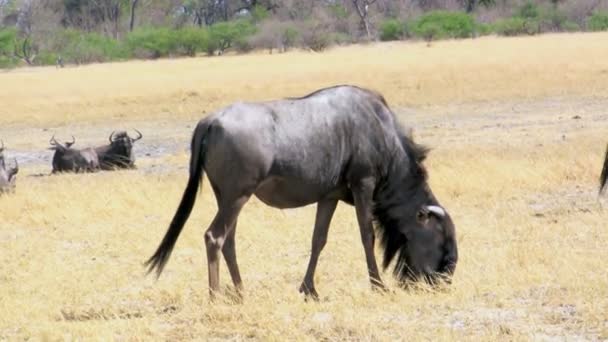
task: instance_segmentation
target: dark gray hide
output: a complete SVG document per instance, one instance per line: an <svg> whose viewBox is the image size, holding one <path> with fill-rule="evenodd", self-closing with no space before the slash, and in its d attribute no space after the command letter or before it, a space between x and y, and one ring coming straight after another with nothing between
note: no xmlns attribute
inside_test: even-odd
<svg viewBox="0 0 608 342"><path fill-rule="evenodd" d="M49 142L51 145L50 149L55 151L52 161L52 166L53 168L52 173L63 172L94 172L99 170L99 162L97 154L93 148L78 149L70 148L75 142L74 136L72 142L67 142L63 145L55 140L54 135Z"/></svg>
<svg viewBox="0 0 608 342"><path fill-rule="evenodd" d="M235 286L240 289L241 281L236 259L234 238L238 214L250 196L254 195L268 205L277 208L292 208L318 203L310 261L300 291L317 298L313 280L318 257L326 242L329 225L338 201L354 204L366 257L368 273L373 286L383 287L374 253L374 221L384 252L384 268L395 260L394 273L401 282L421 278L433 283L441 277L449 280L457 262L457 251L454 225L447 211L439 204L427 183L427 174L422 164L427 150L414 143L401 129L383 97L372 91L352 86L337 86L317 91L305 97L258 103L236 103L201 120L194 131L191 147L190 177L181 202L166 234L156 252L148 261L149 271L156 269L158 276L162 272L180 232L192 209L202 177L206 171L218 203L218 212L205 235L208 261L210 290L212 295L219 287L218 263L219 251L223 253Z"/></svg>
<svg viewBox="0 0 608 342"><path fill-rule="evenodd" d="M3 141L0 141L0 194L14 192L16 184L16 175L19 170L18 164L16 158L14 161L15 166L7 169L5 160L4 151L4 145Z"/></svg>
<svg viewBox="0 0 608 342"><path fill-rule="evenodd" d="M123 168L135 168L135 157L133 153L133 143L142 138L142 134L139 131L135 130L138 134L138 138L131 138L124 130L117 133L112 132L109 138L110 144L95 148L95 150L99 156L100 166L102 170L109 170Z"/></svg>
<svg viewBox="0 0 608 342"><path fill-rule="evenodd" d="M599 193L601 194L604 190L606 186L608 178L608 145L607 145L605 154L604 161L600 177L600 182Z"/></svg>

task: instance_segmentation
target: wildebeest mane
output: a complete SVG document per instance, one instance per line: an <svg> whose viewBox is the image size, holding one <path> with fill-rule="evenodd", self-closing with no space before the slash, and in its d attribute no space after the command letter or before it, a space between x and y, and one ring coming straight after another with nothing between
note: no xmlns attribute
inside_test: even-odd
<svg viewBox="0 0 608 342"><path fill-rule="evenodd" d="M396 127L397 132L400 143L390 158L386 174L381 178L374 196L374 205L373 212L376 223L376 229L380 237L380 242L384 250L383 265L385 270L396 256L397 259L393 273L399 280L405 280L409 274L406 251L407 247L407 238L398 228L403 225L403 221L416 220L416 215L421 206L429 203L429 195L426 190L427 172L422 164L429 150L425 146L417 144L410 138L405 135L401 127Z"/></svg>
<svg viewBox="0 0 608 342"><path fill-rule="evenodd" d="M343 87L354 88L378 98L382 103L384 105L388 108L388 104L384 97L379 93L371 90L351 85L341 84L343 85L337 85L319 89L312 92L306 95L299 97L287 97L286 100L298 100L307 99L326 91L329 90Z"/></svg>

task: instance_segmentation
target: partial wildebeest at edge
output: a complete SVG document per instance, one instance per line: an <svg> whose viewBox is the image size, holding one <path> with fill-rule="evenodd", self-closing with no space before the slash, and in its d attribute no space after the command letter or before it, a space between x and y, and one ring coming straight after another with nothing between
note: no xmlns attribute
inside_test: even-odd
<svg viewBox="0 0 608 342"><path fill-rule="evenodd" d="M19 171L19 167L16 159L14 159L15 166L11 168L7 169L5 160L4 151L4 142L0 140L0 194L14 192L16 184L16 175Z"/></svg>
<svg viewBox="0 0 608 342"><path fill-rule="evenodd" d="M48 149L55 151L52 161L52 166L53 168L52 173L63 172L93 172L99 170L99 162L97 154L93 148L75 149L70 147L75 143L75 139L72 135L72 142L67 142L63 145L55 140L54 135L49 142L52 146Z"/></svg>
<svg viewBox="0 0 608 342"><path fill-rule="evenodd" d="M135 157L133 153L133 142L134 142L142 138L142 134L138 130L134 130L138 133L138 138L130 138L126 131L114 132L110 135L109 140L110 144L95 148L100 162L100 166L102 170L111 170L119 168L135 168Z"/></svg>
<svg viewBox="0 0 608 342"><path fill-rule="evenodd" d="M600 194L604 191L607 181L608 177L608 146L607 144L605 155L602 171L600 177L600 186L599 190Z"/></svg>
<svg viewBox="0 0 608 342"><path fill-rule="evenodd" d="M314 283L314 274L318 258L326 242L331 219L339 201L354 204L366 258L369 277L373 287L384 288L374 254L374 221L384 250L383 267L387 267L396 258L393 273L403 285L410 280L423 279L432 284L442 279L449 281L455 269L458 257L455 230L451 217L434 196L427 182L427 173L422 164L427 151L408 137L398 124L394 115L381 95L372 91L352 86L338 86L319 90L304 97L257 103L236 103L215 113L200 121L194 131L191 144L190 176L180 204L162 242L147 263L149 273L155 269L159 277L166 264L180 233L192 210L202 177L206 171L218 204L218 211L205 235L211 298L219 288L219 252L223 254L236 289L240 292L242 284L235 251L235 232L239 213L252 194L268 205L277 208L293 208L318 203L312 242L312 252L300 291L313 298L318 298Z"/></svg>

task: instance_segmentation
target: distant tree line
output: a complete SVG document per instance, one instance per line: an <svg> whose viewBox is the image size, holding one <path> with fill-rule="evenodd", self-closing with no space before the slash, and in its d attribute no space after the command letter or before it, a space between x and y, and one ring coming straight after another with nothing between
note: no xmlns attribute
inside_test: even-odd
<svg viewBox="0 0 608 342"><path fill-rule="evenodd" d="M509 36L530 35L547 32L608 30L608 0L335 0L0 0L0 67L10 67L21 64L36 65L51 65L78 64L138 58L153 58L177 56L193 56L198 54L219 55L230 50L241 53L256 49L265 49L271 52L283 52L295 47L320 51L330 46L380 40L467 38L490 34Z"/></svg>

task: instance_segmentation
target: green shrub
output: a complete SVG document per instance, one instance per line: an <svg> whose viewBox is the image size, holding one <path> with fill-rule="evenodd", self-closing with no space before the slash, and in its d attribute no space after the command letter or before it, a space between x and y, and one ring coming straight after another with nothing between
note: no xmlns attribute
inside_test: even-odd
<svg viewBox="0 0 608 342"><path fill-rule="evenodd" d="M428 40L452 38L465 38L472 37L475 29L475 22L473 18L465 13L444 11L433 11L423 15L412 22L410 29L414 36Z"/></svg>
<svg viewBox="0 0 608 342"><path fill-rule="evenodd" d="M581 29L580 25L575 22L566 20L562 25L562 30L568 32L576 32L581 30Z"/></svg>
<svg viewBox="0 0 608 342"><path fill-rule="evenodd" d="M608 12L600 11L595 11L589 18L587 22L587 26L588 30L593 31L603 31L608 30Z"/></svg>
<svg viewBox="0 0 608 342"><path fill-rule="evenodd" d="M282 40L283 47L286 51L287 50L295 45L299 36L299 34L298 30L294 27L288 26L283 31L281 36Z"/></svg>
<svg viewBox="0 0 608 342"><path fill-rule="evenodd" d="M202 28L192 27L187 27L176 31L174 34L176 47L179 50L180 54L184 54L190 56L195 56L197 52L203 51L207 51L210 39L209 33L206 29Z"/></svg>
<svg viewBox="0 0 608 342"><path fill-rule="evenodd" d="M535 19L539 18L540 14L539 8L538 7L535 3L531 1L526 1L522 6L518 8L515 15L513 16L528 19Z"/></svg>
<svg viewBox="0 0 608 342"><path fill-rule="evenodd" d="M234 45L238 45L239 48L246 46L248 38L256 32L255 26L253 26L248 20L239 20L235 21L216 23L209 28L209 43L207 49L208 54L212 54L217 50L220 54Z"/></svg>
<svg viewBox="0 0 608 342"><path fill-rule="evenodd" d="M564 31L566 23L568 22L567 17L565 13L554 6L550 6L542 11L540 15L540 23L542 31Z"/></svg>
<svg viewBox="0 0 608 342"><path fill-rule="evenodd" d="M538 21L534 20L527 20L523 18L519 17L510 18L499 20L494 24L494 31L498 34L504 36L532 35L537 34L540 28Z"/></svg>
<svg viewBox="0 0 608 342"><path fill-rule="evenodd" d="M492 33L493 33L494 29L493 25L484 23L477 23L475 28L475 32L479 35L481 36L488 35Z"/></svg>
<svg viewBox="0 0 608 342"><path fill-rule="evenodd" d="M255 5L257 6L254 6L251 12L251 16L252 20L254 23L258 23L264 20L269 17L269 13L267 9L260 5Z"/></svg>
<svg viewBox="0 0 608 342"><path fill-rule="evenodd" d="M14 57L13 53L14 49L14 45L17 35L16 30L12 29L4 29L0 31L0 68L7 68L14 67L19 61Z"/></svg>
<svg viewBox="0 0 608 342"><path fill-rule="evenodd" d="M54 52L46 51L41 51L37 56L35 61L36 65L40 65L44 66L49 65L56 65L58 56L58 54Z"/></svg>
<svg viewBox="0 0 608 342"><path fill-rule="evenodd" d="M380 40L385 41L399 40L403 38L405 31L405 25L397 19L387 19L380 24Z"/></svg>
<svg viewBox="0 0 608 342"><path fill-rule="evenodd" d="M11 29L1 29L0 32L0 55L4 55L6 56L11 55L14 48L14 40L15 42L17 36L16 31L17 30Z"/></svg>
<svg viewBox="0 0 608 342"><path fill-rule="evenodd" d="M178 42L175 31L164 28L140 28L127 35L126 44L132 56L139 58L158 58L168 56L176 51L178 47Z"/></svg>
<svg viewBox="0 0 608 342"><path fill-rule="evenodd" d="M95 62L104 62L127 58L130 56L124 46L114 39L95 33L88 33L73 29L65 29L59 31L50 39L43 44L34 62L39 65L51 65L56 63L57 56L61 56L66 63L72 63L83 64Z"/></svg>

